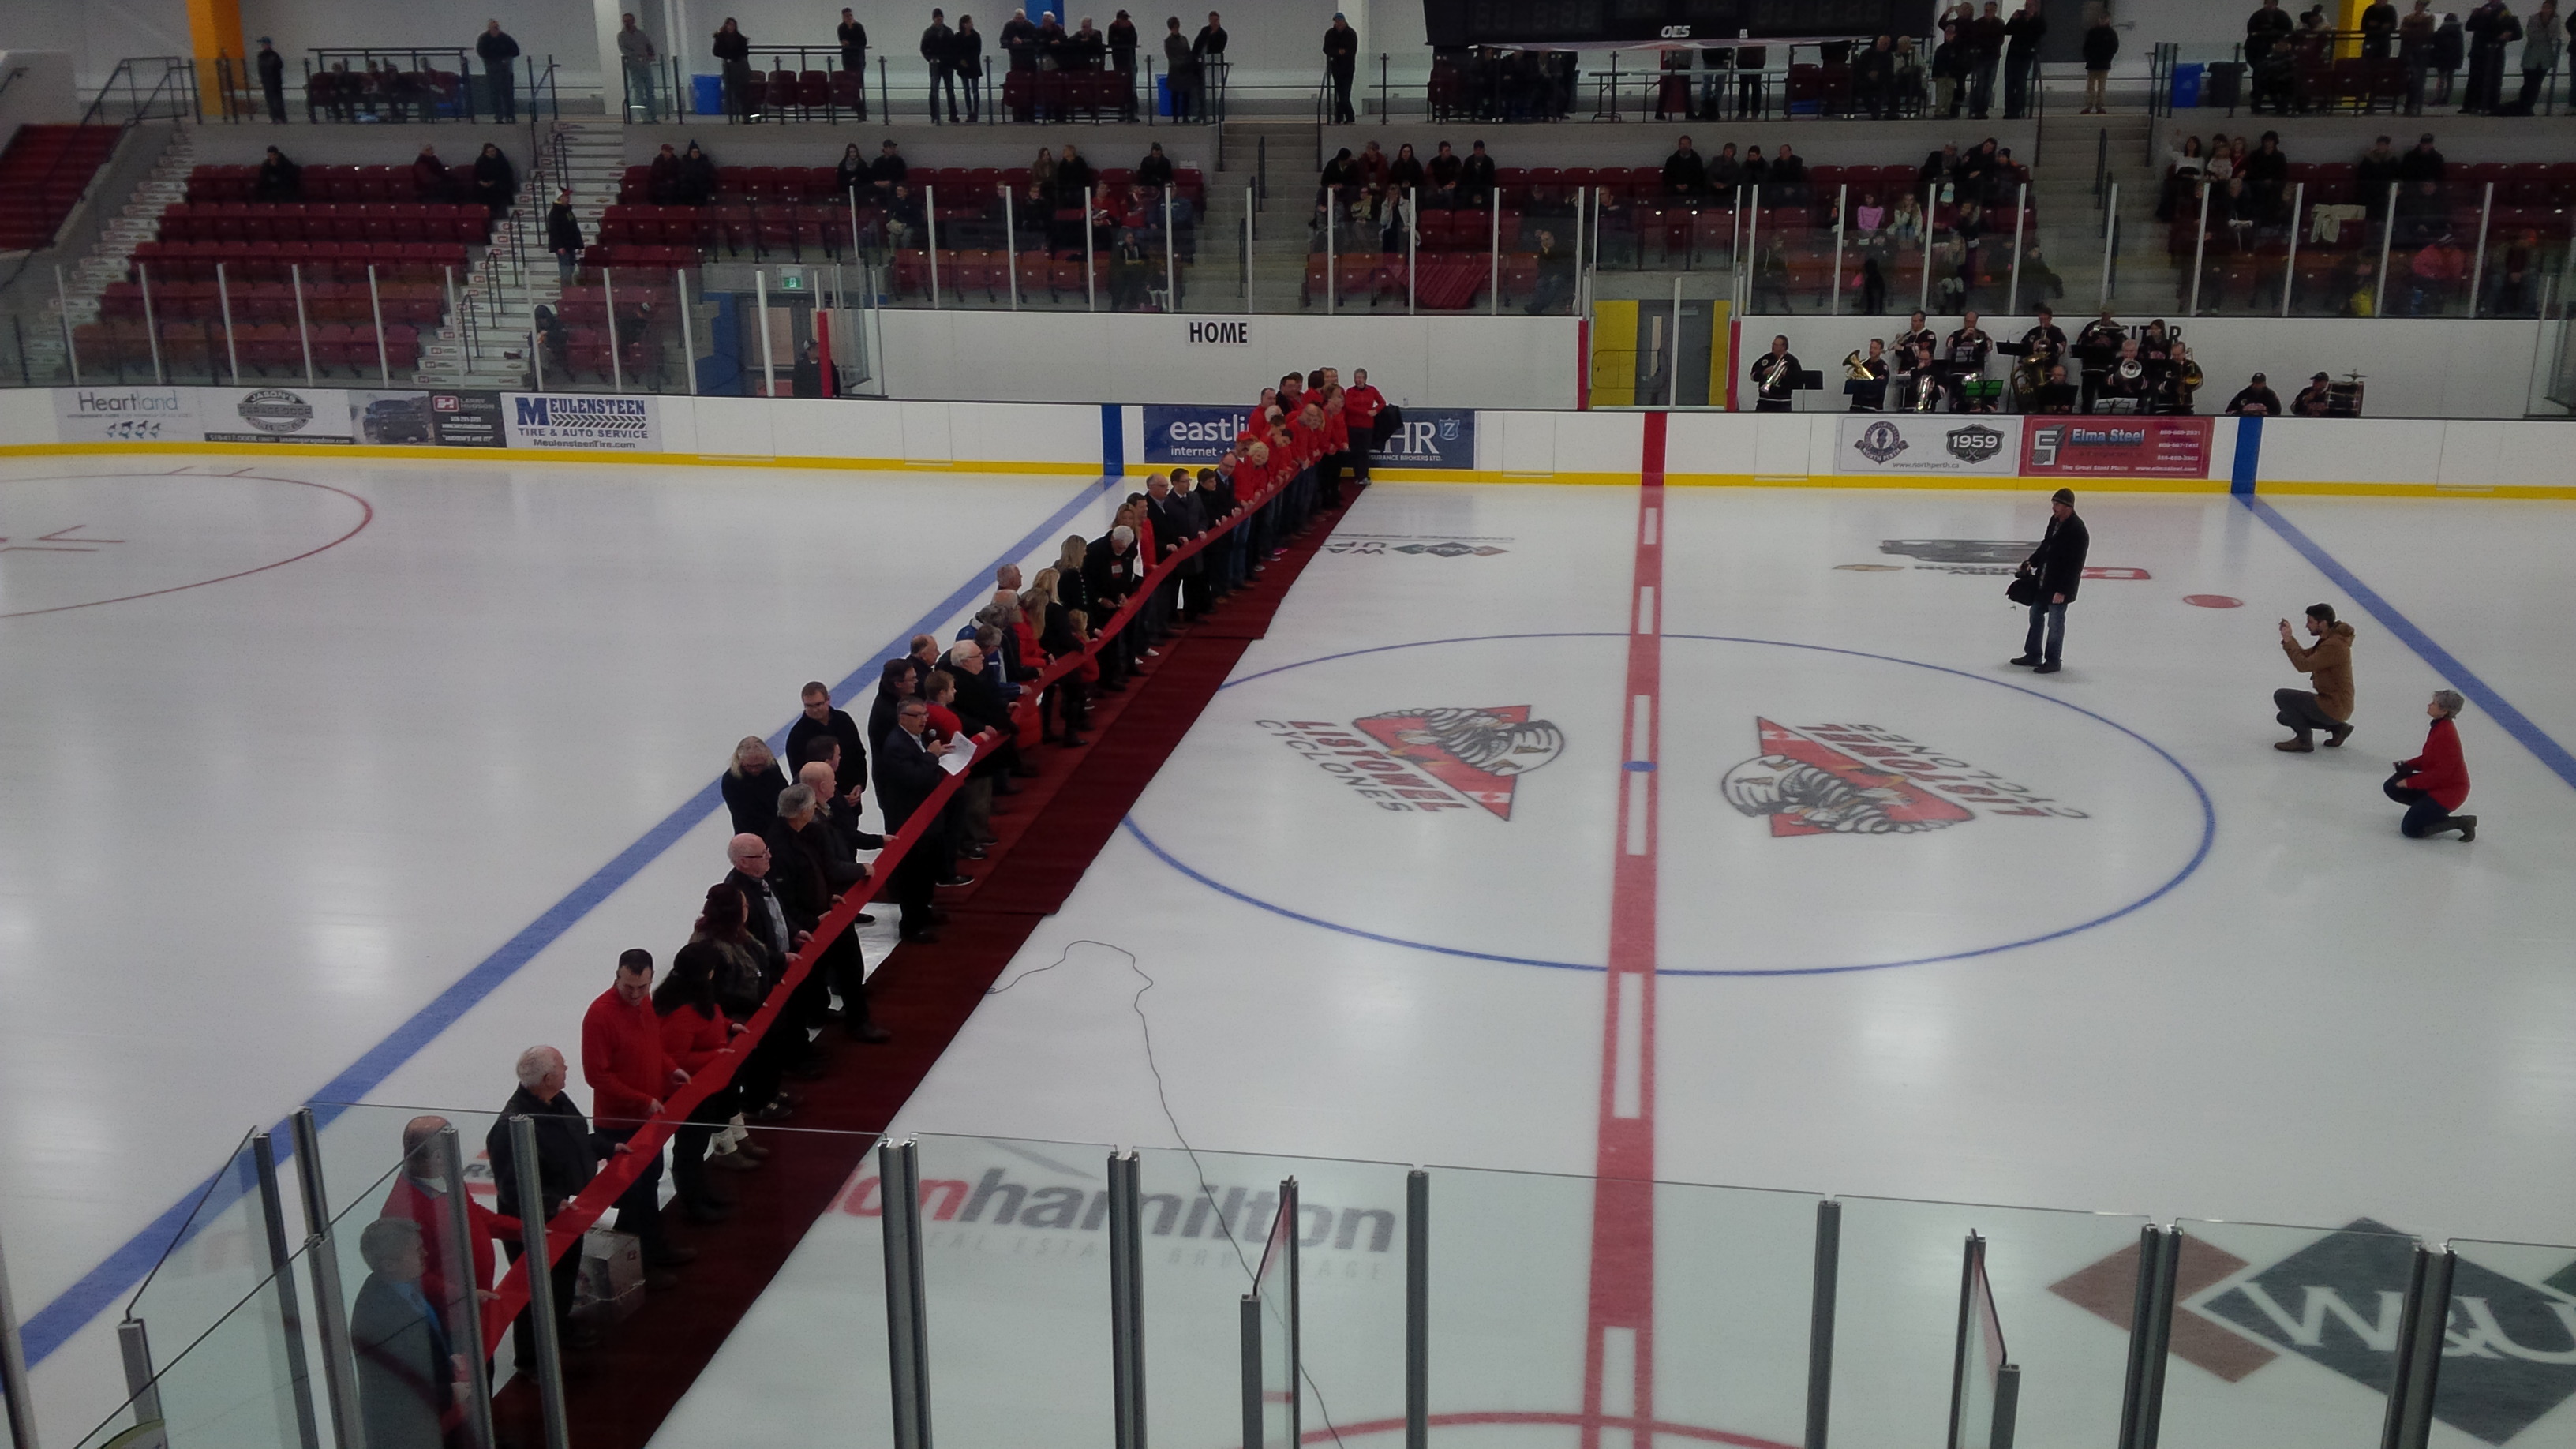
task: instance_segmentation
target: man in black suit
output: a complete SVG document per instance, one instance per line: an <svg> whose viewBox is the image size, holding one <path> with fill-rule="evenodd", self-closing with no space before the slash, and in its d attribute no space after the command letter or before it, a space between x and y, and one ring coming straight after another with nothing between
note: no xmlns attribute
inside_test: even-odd
<svg viewBox="0 0 2576 1449"><path fill-rule="evenodd" d="M778 817L768 835L773 873L770 877L790 918L808 932L818 929L841 895L867 878L869 872L834 836L824 810L827 796L816 793L818 783L827 789L833 782L827 767L808 767L816 778L789 787L779 798ZM793 1003L803 1019L818 1023L828 1018L828 993L837 993L842 1000L844 1032L855 1040L881 1044L891 1035L872 1021L864 987L865 967L854 932L845 929L833 937Z"/></svg>
<svg viewBox="0 0 2576 1449"><path fill-rule="evenodd" d="M569 1070L562 1052L550 1046L533 1046L521 1054L515 1067L519 1084L487 1134L486 1147L500 1204L516 1212L520 1202L517 1158L512 1143L511 1118L524 1115L534 1119L539 1178L544 1214L548 1222L589 1182L606 1156L630 1152L626 1143L594 1129L565 1090ZM573 1325L569 1317L580 1267L581 1251L577 1243L566 1249L550 1273L558 1329L568 1347L596 1343L595 1331ZM515 1365L523 1371L534 1368L534 1332L524 1311L514 1325ZM676 1264L695 1258L694 1247L671 1246L666 1261ZM648 1274L648 1284L675 1286L677 1278L665 1271ZM521 1241L502 1245L513 1263L524 1251ZM523 1219L522 1240L544 1242L546 1234L529 1230Z"/></svg>
<svg viewBox="0 0 2576 1449"><path fill-rule="evenodd" d="M784 977L791 958L810 940L811 918L800 919L795 907L782 894L772 876L777 867L777 855L767 834L745 832L731 838L727 852L732 869L724 880L742 893L747 907L747 931L764 952L764 995ZM776 1053L771 1059L777 1068L811 1079L820 1075L826 1055L806 1038L806 1030L822 1025L819 1008L808 993L799 993L783 1011L760 1049ZM784 1115L760 1116L769 1109L765 1103L754 1114L757 1120L777 1120Z"/></svg>
<svg viewBox="0 0 2576 1449"><path fill-rule="evenodd" d="M920 677L909 658L888 660L882 667L879 688L873 698L866 736L871 741L882 742L896 727L896 709L904 699L919 695Z"/></svg>
<svg viewBox="0 0 2576 1449"><path fill-rule="evenodd" d="M880 740L874 766L875 780L889 831L900 832L935 791L946 773L940 762L955 744L933 740L927 733L928 704L918 697L905 697L895 708L896 728ZM937 885L953 879L944 856L947 831L934 821L925 828L894 872L891 885L901 911L900 934L905 941L935 942L933 897Z"/></svg>
<svg viewBox="0 0 2576 1449"><path fill-rule="evenodd" d="M994 793L1002 795L1018 794L1018 787L1010 783L1010 776L1033 774L1034 770L1023 770L1013 739L1014 728L1002 689L989 672L983 648L975 641L962 641L952 646L942 667L957 678L955 710L969 739L988 730L1003 736L1003 743L976 763L976 774L996 777Z"/></svg>
<svg viewBox="0 0 2576 1449"><path fill-rule="evenodd" d="M349 1323L367 1444L377 1449L442 1449L447 1422L456 1409L463 1366L421 1285L427 1258L419 1226L408 1219L389 1217L370 1222L359 1236L359 1252L371 1271L356 1296Z"/></svg>
<svg viewBox="0 0 2576 1449"><path fill-rule="evenodd" d="M2020 576L2037 578L2037 590L2031 601L2031 618L2022 655L2010 662L2018 666L2033 667L2036 674L2051 674L2059 671L2067 605L2075 599L2089 548L2089 530L2075 511L2073 490L2061 488L2052 496L2051 518L2040 544L2018 569Z"/></svg>

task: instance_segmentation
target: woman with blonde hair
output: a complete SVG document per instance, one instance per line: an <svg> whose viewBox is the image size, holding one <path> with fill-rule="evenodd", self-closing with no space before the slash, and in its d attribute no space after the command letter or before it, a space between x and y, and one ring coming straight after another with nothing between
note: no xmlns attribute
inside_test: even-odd
<svg viewBox="0 0 2576 1449"><path fill-rule="evenodd" d="M737 743L720 787L736 834L766 835L776 817L775 806L778 795L790 784L768 744L758 736L747 736Z"/></svg>

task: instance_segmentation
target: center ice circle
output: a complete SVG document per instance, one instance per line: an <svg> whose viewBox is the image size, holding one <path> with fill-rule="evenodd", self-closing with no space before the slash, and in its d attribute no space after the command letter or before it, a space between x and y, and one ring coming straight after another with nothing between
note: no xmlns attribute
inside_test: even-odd
<svg viewBox="0 0 2576 1449"><path fill-rule="evenodd" d="M2022 681L1856 650L1771 640L1665 634L1660 690L1636 712L1655 719L1655 742L1628 737L1624 633L1487 635L1384 646L1285 664L1227 683L1202 718L1187 776L1146 792L1126 825L1159 858L1203 885L1270 912L1340 933L1457 957L1557 969L1604 970L1616 858L1652 854L1660 972L1680 976L1811 974L1918 965L2008 951L2103 925L2161 898L2204 860L2216 825L2208 793L2176 757L2125 724ZM1654 833L1620 827L1621 796L1655 803Z"/></svg>

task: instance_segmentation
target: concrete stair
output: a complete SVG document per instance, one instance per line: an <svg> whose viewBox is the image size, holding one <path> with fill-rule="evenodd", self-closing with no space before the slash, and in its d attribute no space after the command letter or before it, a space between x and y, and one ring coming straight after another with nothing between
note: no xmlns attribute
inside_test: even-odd
<svg viewBox="0 0 2576 1449"><path fill-rule="evenodd" d="M66 270L63 294L43 304L41 324L26 339L26 362L32 375L68 376L63 332L65 318L74 329L97 321L105 287L127 278L136 246L157 237L162 210L186 199L186 178L196 163L192 126L173 127L147 178L117 206L117 212L105 221L98 240ZM139 142L153 133L138 129L134 139Z"/></svg>
<svg viewBox="0 0 2576 1449"><path fill-rule="evenodd" d="M544 247L545 215L559 186L571 186L574 210L586 238L595 238L605 209L615 201L625 166L623 128L611 122L563 122L556 125L542 154L530 163L517 205L495 229L493 243L467 281L457 317L424 342L417 382L435 388L518 388L533 383L527 340L535 306L553 306L562 296L556 263Z"/></svg>

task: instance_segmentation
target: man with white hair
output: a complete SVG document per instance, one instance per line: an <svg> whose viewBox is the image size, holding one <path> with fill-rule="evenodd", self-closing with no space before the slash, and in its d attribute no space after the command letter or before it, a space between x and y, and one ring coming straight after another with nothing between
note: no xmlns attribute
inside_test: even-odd
<svg viewBox="0 0 2576 1449"><path fill-rule="evenodd" d="M587 1118L565 1090L569 1068L561 1051L541 1044L521 1052L515 1068L519 1085L486 1136L486 1148L500 1203L515 1208L519 1203L519 1166L512 1142L511 1119L525 1115L535 1123L537 1166L545 1216L550 1221L594 1176L601 1159L628 1150L624 1144L592 1130ZM595 1341L595 1335L576 1335L569 1315L582 1257L578 1243L569 1246L551 1270L557 1328L566 1346L582 1346L581 1340ZM535 1367L535 1339L529 1316L523 1311L513 1328L515 1364L522 1372ZM648 1286L675 1286L677 1276L659 1270L648 1273ZM513 1242L504 1245L512 1263L522 1257L523 1245ZM544 1234L527 1232L523 1221L524 1236L543 1242Z"/></svg>
<svg viewBox="0 0 2576 1449"><path fill-rule="evenodd" d="M521 1235L514 1202L500 1204L509 1212L496 1212L467 1194L466 1209L470 1242L463 1254L449 1245L447 1190L449 1168L441 1134L451 1125L444 1116L424 1115L408 1120L401 1134L405 1158L379 1214L382 1218L406 1220L418 1224L428 1257L420 1283L431 1304L444 1316L457 1307L464 1292L493 1288L496 1240L516 1243ZM470 1255L470 1288L450 1286L451 1268L465 1264Z"/></svg>
<svg viewBox="0 0 2576 1449"><path fill-rule="evenodd" d="M773 856L773 881L791 917L810 929L818 929L846 891L867 879L869 871L840 843L822 814L821 800L834 784L826 766L808 766L816 775L781 794L778 821L770 837ZM845 1034L856 1040L881 1044L891 1035L872 1021L864 988L865 964L854 933L845 929L833 937L796 997L800 1015L819 1024L830 1016L828 994L840 995Z"/></svg>
<svg viewBox="0 0 2576 1449"><path fill-rule="evenodd" d="M732 868L724 881L743 893L747 908L747 931L768 958L764 970L764 979L774 982L785 974L790 959L810 941L810 931L793 916L770 879L774 866L773 846L764 835L746 833L733 836L726 851ZM806 1032L822 1024L805 1010L811 997L794 998L775 1023L763 1049L776 1049L779 1068L810 1080L822 1075L825 1054L808 1039ZM752 1115L759 1120L778 1120L765 1105Z"/></svg>
<svg viewBox="0 0 2576 1449"><path fill-rule="evenodd" d="M1092 603L1091 622L1095 629L1105 629L1110 619L1132 593L1144 569L1137 552L1135 531L1122 523L1088 545L1082 572ZM1133 655L1133 631L1123 630L1109 638L1098 656L1103 671L1102 692L1121 692Z"/></svg>

